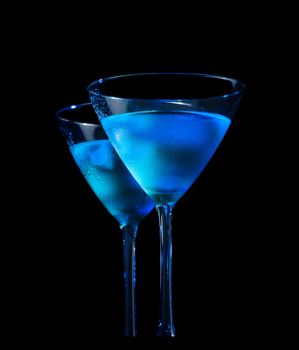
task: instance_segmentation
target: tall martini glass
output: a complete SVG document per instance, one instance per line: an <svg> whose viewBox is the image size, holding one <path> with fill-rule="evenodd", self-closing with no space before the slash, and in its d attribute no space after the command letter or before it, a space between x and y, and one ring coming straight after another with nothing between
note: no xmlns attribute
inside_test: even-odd
<svg viewBox="0 0 299 350"><path fill-rule="evenodd" d="M137 336L135 309L136 310L135 286L136 278L135 245L138 226L140 222L154 207L154 203L141 188L122 162L109 141L106 134L101 125L98 121L91 103L74 105L63 108L56 113L57 120L61 131L65 137L72 155L82 174L98 198L119 224L123 235L124 269L125 295L125 325L124 336Z"/></svg>
<svg viewBox="0 0 299 350"><path fill-rule="evenodd" d="M155 202L159 218L160 230L160 315L157 336L175 337L175 329L173 320L172 297L172 228L171 224L173 208L178 200L189 188L201 173L213 155L227 131L238 106L245 87L242 83L234 79L220 76L192 73L142 73L105 78L91 83L88 88L91 101L100 120L110 140L116 151L133 176L143 189Z"/></svg>

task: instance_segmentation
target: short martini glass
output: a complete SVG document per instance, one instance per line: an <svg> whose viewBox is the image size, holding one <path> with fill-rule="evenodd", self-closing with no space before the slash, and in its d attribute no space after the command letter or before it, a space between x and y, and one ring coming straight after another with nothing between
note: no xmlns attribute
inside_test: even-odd
<svg viewBox="0 0 299 350"><path fill-rule="evenodd" d="M232 118L236 111L245 88L244 84L234 79L220 76L194 73L141 73L105 78L91 83L88 87L89 96L97 114L112 144L120 157L136 180L144 190L155 202L160 224L160 315L157 336L175 337L175 329L173 320L171 276L172 272L172 229L171 222L173 208L178 200L189 188L201 173L213 155L230 126Z"/></svg>
<svg viewBox="0 0 299 350"><path fill-rule="evenodd" d="M135 296L136 271L135 254L135 245L138 226L140 222L154 207L154 203L140 187L119 158L107 137L105 132L99 123L91 103L74 105L63 108L56 113L57 120L62 133L65 137L72 155L81 172L98 198L111 214L118 222L123 234L124 270L125 286L125 336L136 336L136 318L135 313L136 309Z"/></svg>

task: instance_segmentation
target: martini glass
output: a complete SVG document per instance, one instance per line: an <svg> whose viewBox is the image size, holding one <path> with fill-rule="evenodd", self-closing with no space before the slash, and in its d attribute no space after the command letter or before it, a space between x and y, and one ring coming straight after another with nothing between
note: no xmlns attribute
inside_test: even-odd
<svg viewBox="0 0 299 350"><path fill-rule="evenodd" d="M171 276L172 272L172 229L171 222L173 208L178 200L189 188L201 173L213 155L228 129L232 118L236 111L245 88L244 84L234 79L220 76L192 73L141 73L105 78L91 83L88 87L89 96L97 114L108 136L120 157L136 180L144 190L155 202L159 218L160 230L160 314L157 336L175 337L175 329L173 321Z"/></svg>
<svg viewBox="0 0 299 350"><path fill-rule="evenodd" d="M138 225L143 218L154 208L154 203L145 193L131 175L123 163L119 158L107 137L105 132L99 123L91 103L84 103L86 104L74 105L59 110L56 115L61 132L65 137L72 155L81 172L98 198L112 215L118 222L123 234L125 294L125 336L136 336L135 297L136 267L135 260L135 247ZM85 123L90 120L96 123Z"/></svg>

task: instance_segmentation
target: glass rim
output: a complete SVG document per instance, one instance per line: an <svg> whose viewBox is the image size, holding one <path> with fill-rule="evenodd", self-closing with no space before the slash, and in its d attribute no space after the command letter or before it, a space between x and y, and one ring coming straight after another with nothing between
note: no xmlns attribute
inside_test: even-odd
<svg viewBox="0 0 299 350"><path fill-rule="evenodd" d="M133 98L121 97L110 95L106 95L101 93L97 93L91 90L95 86L102 84L108 81L124 78L143 76L165 75L190 76L215 79L228 81L228 82L232 83L232 92L221 95L217 95L209 97L203 98L184 98L180 99L158 98L152 100L166 101L177 100L187 101L202 100L211 99L224 98L241 95L245 91L246 85L242 82L237 79L221 75L207 73L187 72L142 72L140 73L132 73L110 76L96 80L90 83L87 87L88 92L96 96L102 96L105 98L107 98L128 101L137 100L147 100L147 98Z"/></svg>
<svg viewBox="0 0 299 350"><path fill-rule="evenodd" d="M94 126L102 128L101 127L100 121L99 124L98 124L86 122L81 122L78 120L74 120L66 118L61 116L62 113L71 111L78 110L85 107L93 107L92 103L90 102L84 102L82 103L69 105L59 109L55 112L55 115L56 119L66 122L70 123L83 125L90 126ZM94 111L95 115L97 114Z"/></svg>

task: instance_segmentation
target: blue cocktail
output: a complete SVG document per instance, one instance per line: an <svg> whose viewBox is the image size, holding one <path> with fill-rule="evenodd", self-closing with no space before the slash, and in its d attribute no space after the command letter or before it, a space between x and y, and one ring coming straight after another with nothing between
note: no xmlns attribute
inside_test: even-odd
<svg viewBox="0 0 299 350"><path fill-rule="evenodd" d="M166 112L152 111L150 112L138 112L114 115L101 121L103 126L116 150L134 177L147 194L157 203L174 205L179 198L184 194L202 171L212 156L226 132L230 124L230 119L217 114L197 112L181 111Z"/></svg>
<svg viewBox="0 0 299 350"><path fill-rule="evenodd" d="M192 73L141 73L101 79L90 84L88 90L92 104L107 134L118 154L136 180L148 195L154 200L159 217L160 229L160 316L157 335L171 337L175 335L172 310L171 274L172 268L172 231L171 226L172 210L176 202L189 188L203 170L213 155L227 131L238 106L245 87L242 83L234 79L212 75Z"/></svg>
<svg viewBox="0 0 299 350"><path fill-rule="evenodd" d="M124 334L127 336L136 336L136 328L135 311L136 307L135 296L136 271L135 258L135 245L138 226L140 222L154 207L154 203L146 193L141 188L120 159L102 127L98 122L91 103L74 106L66 107L56 113L57 119L62 133L65 137L72 155L81 172L98 198L115 218L118 222L123 233L124 265L125 271L124 275L125 283L125 330ZM88 122L91 120L96 122L97 124Z"/></svg>
<svg viewBox="0 0 299 350"><path fill-rule="evenodd" d="M117 155L109 140L96 140L94 141L82 142L75 145L71 146L70 150L77 164L85 178L94 192L108 210L117 220L122 227L128 224L139 223L153 208L153 203L150 199L140 187L136 181L129 172Z"/></svg>

